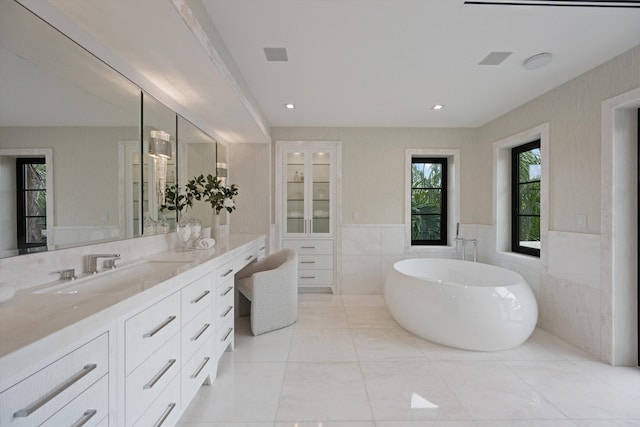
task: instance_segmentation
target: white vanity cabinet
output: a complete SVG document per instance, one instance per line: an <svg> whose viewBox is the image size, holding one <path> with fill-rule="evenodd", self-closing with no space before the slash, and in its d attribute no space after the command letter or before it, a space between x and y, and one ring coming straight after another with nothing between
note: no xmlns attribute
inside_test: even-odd
<svg viewBox="0 0 640 427"><path fill-rule="evenodd" d="M235 296L234 291L234 275L239 270L238 266L234 265L234 260L230 260L217 268L215 273L217 281L216 286L216 297L217 301L214 311L214 318L216 322L215 351L217 361L228 347L233 351L234 343L234 300Z"/></svg>
<svg viewBox="0 0 640 427"><path fill-rule="evenodd" d="M176 292L127 319L124 324L125 346L125 365L126 369L125 388L125 426L133 426L143 414L158 397L175 376L179 373L181 364L180 349L180 337L181 305L180 292Z"/></svg>
<svg viewBox="0 0 640 427"><path fill-rule="evenodd" d="M174 426L201 386L215 380L219 357L227 348L234 349L234 274L259 256L264 256L265 237L240 236L226 247L208 255L188 269L168 279L162 279L143 291L118 299L111 294L109 298L116 301L87 317L81 318L55 333L0 358L0 367L4 377L0 391L0 427L43 426L51 427L64 426ZM29 325L20 324L18 318L14 327L22 329ZM106 299L103 295L95 294L96 301ZM7 372L17 376L8 380ZM29 356L32 362L21 362ZM46 322L44 315L38 322ZM35 350L39 357L32 357Z"/></svg>
<svg viewBox="0 0 640 427"><path fill-rule="evenodd" d="M335 245L338 214L337 209L337 195L339 187L339 173L341 160L341 144L337 142L293 142L277 141L276 146L276 216L280 233L281 247L297 249L300 261L299 287L324 287L336 292L335 273ZM301 248L313 248L313 250L301 250Z"/></svg>
<svg viewBox="0 0 640 427"><path fill-rule="evenodd" d="M77 421L86 421L86 426L97 425L108 413L108 384L106 380L109 372L109 344L108 333L104 333L99 336L89 340L79 347L40 369L0 394L0 426L6 426L65 425L67 420L72 420L69 425Z"/></svg>
<svg viewBox="0 0 640 427"><path fill-rule="evenodd" d="M213 271L208 273L181 289L182 314L183 324L181 332L181 355L183 363L181 373L181 400L183 407L186 407L202 384L215 378L217 370L217 362L214 358L215 351L212 338L216 326L213 316L213 308L215 301L215 275Z"/></svg>

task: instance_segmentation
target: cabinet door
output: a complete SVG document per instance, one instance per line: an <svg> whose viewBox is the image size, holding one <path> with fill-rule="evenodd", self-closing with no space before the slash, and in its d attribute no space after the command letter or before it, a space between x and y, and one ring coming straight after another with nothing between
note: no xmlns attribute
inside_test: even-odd
<svg viewBox="0 0 640 427"><path fill-rule="evenodd" d="M296 148L284 150L284 166L283 170L284 190L283 223L285 236L292 237L314 236L319 237L329 237L333 235L334 189L335 183L334 162L335 150L328 148Z"/></svg>

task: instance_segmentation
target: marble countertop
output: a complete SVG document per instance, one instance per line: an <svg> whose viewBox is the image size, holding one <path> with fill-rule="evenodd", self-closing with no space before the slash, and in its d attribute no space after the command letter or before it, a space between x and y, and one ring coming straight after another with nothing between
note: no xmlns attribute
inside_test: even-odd
<svg viewBox="0 0 640 427"><path fill-rule="evenodd" d="M54 282L18 291L12 300L0 304L0 392L10 379L39 360L54 345L61 348L88 334L99 332L101 328L141 306L162 298L180 285L194 280L206 272L208 261L214 261L223 263L241 253L244 246L265 236L240 234L230 236L219 242L211 249L182 252L170 251L157 253L137 261L178 261L175 269L165 270L161 274L149 276L122 291L113 293L80 293L76 294L60 293L36 293L41 288L64 282ZM121 268L127 268L124 260Z"/></svg>

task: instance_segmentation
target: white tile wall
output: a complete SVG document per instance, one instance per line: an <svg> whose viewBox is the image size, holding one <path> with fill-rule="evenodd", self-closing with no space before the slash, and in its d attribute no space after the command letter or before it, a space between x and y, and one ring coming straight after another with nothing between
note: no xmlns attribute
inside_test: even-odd
<svg viewBox="0 0 640 427"><path fill-rule="evenodd" d="M548 235L548 266L536 258L497 251L494 226L471 224L460 224L460 236L470 239L478 239L478 261L496 265L518 272L529 282L536 296L539 307L539 325L549 331L597 357L601 358L602 346L601 342L600 275L601 263L599 235L550 231ZM404 224L359 224L343 226L341 239L342 255L341 293L345 295L354 294L383 294L386 275L395 262L403 259L420 257L441 258L461 257L460 250L453 252L451 248L431 249L427 252L410 252L405 249ZM467 248L469 258L471 249Z"/></svg>

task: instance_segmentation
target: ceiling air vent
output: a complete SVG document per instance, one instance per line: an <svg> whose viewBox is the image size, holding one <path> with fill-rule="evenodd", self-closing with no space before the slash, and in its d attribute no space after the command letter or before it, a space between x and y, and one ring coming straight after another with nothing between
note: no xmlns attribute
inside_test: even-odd
<svg viewBox="0 0 640 427"><path fill-rule="evenodd" d="M507 58L513 53L511 52L499 52L495 51L488 54L478 65L499 65Z"/></svg>
<svg viewBox="0 0 640 427"><path fill-rule="evenodd" d="M265 56L267 61L271 62L276 61L280 61L284 62L288 61L288 57L287 53L286 48L273 48L265 47L264 50Z"/></svg>
<svg viewBox="0 0 640 427"><path fill-rule="evenodd" d="M519 6L545 6L568 7L603 7L626 8L640 8L640 1L599 0L584 1L582 0L464 0L463 4L468 5L496 5Z"/></svg>

